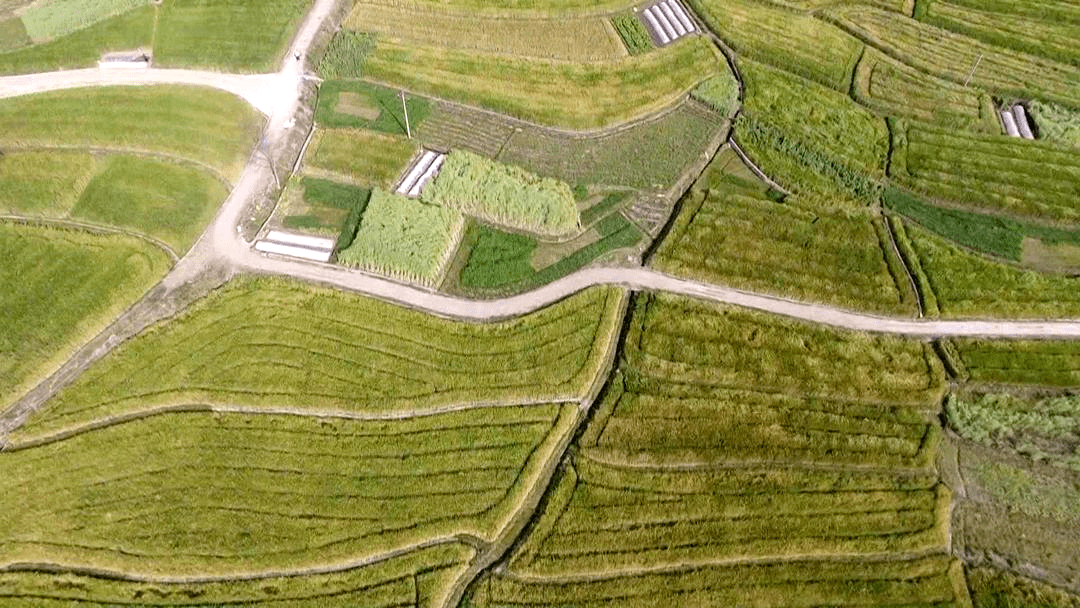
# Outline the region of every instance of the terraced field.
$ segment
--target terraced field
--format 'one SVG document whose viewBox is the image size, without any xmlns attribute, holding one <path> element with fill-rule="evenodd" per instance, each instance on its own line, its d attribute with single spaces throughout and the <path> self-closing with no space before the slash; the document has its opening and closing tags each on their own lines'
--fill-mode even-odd
<svg viewBox="0 0 1080 608">
<path fill-rule="evenodd" d="M 17 432 L 20 437 L 39 436 L 109 418 L 161 408 L 188 408 L 195 404 L 240 405 L 262 409 L 293 408 L 359 412 L 423 411 L 465 403 L 477 404 L 578 401 L 590 390 L 616 336 L 623 297 L 617 289 L 592 289 L 536 313 L 505 322 L 478 324 L 447 321 L 373 300 L 275 280 L 250 279 L 231 284 L 194 306 L 178 319 L 152 329 L 111 353 Z"/>
<path fill-rule="evenodd" d="M 661 294 L 643 294 L 636 299 L 621 369 L 606 389 L 601 404 L 549 494 L 545 509 L 504 567 L 487 575 L 471 587 L 474 606 L 567 605 L 663 606 L 683 602 L 753 601 L 760 606 L 787 606 L 793 597 L 819 605 L 884 605 L 895 602 L 916 606 L 963 605 L 967 595 L 959 565 L 946 554 L 950 492 L 939 483 L 932 464 L 940 434 L 934 417 L 945 382 L 942 371 L 928 344 L 842 333 Z"/>
<path fill-rule="evenodd" d="M 225 578 L 267 572 L 297 573 L 332 564 L 348 564 L 467 535 L 489 542 L 513 519 L 518 502 L 536 481 L 552 451 L 573 427 L 579 409 L 575 404 L 485 408 L 395 420 L 356 420 L 284 415 L 251 415 L 196 412 L 154 415 L 28 446 L 13 445 L 0 459 L 6 496 L 19 505 L 3 524 L 5 543 L 0 559 L 4 562 L 54 563 L 165 577 L 189 576 Z"/>
<path fill-rule="evenodd" d="M 6 260 L 0 267 L 0 283 L 7 287 L 0 291 L 0 306 L 4 311 L 4 322 L 0 324 L 0 405 L 6 406 L 59 365 L 85 340 L 94 335 L 163 276 L 168 269 L 169 259 L 161 250 L 137 239 L 119 235 L 101 235 L 42 227 L 0 223 L 0 259 Z"/>
<path fill-rule="evenodd" d="M 875 310 L 895 314 L 912 314 L 916 307 L 906 275 L 893 251 L 882 222 L 866 213 L 815 212 L 797 206 L 795 197 L 780 203 L 769 196 L 766 185 L 738 176 L 738 171 L 748 172 L 730 148 L 716 158 L 710 167 L 684 198 L 677 219 L 650 262 L 654 268 L 673 275 L 801 300 L 826 302 L 847 308 Z"/>
<path fill-rule="evenodd" d="M 1042 341 L 1001 341 L 968 339 L 955 341 L 958 358 L 963 374 L 973 382 L 1004 384 L 1026 384 L 1065 387 L 1080 386 L 1080 348 L 1075 343 Z"/>
<path fill-rule="evenodd" d="M 433 606 L 439 604 L 446 591 L 463 572 L 474 551 L 466 545 L 449 541 L 429 548 L 422 548 L 365 565 L 332 573 L 297 577 L 285 576 L 239 581 L 195 583 L 130 582 L 86 575 L 25 572 L 0 574 L 0 596 L 6 605 L 14 607 L 78 605 L 93 608 L 103 608 L 120 604 L 128 606 L 160 606 L 164 601 L 179 606 L 208 602 L 225 605 L 242 602 L 251 606 L 275 606 L 287 602 L 296 608 L 349 608 L 359 603 L 372 608 L 396 608 L 402 606 Z"/>
</svg>

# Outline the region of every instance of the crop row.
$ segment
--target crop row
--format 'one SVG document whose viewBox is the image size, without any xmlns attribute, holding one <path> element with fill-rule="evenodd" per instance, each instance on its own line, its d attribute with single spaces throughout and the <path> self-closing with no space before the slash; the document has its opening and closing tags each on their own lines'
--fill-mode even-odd
<svg viewBox="0 0 1080 608">
<path fill-rule="evenodd" d="M 987 131 L 995 133 L 1000 131 L 995 114 L 995 109 L 990 96 L 952 82 L 940 79 L 908 66 L 873 48 L 868 46 L 856 69 L 852 91 L 854 99 L 881 114 L 914 119 L 939 125 Z"/>
<path fill-rule="evenodd" d="M 859 41 L 832 25 L 800 12 L 753 0 L 692 0 L 690 3 L 711 28 L 733 49 L 746 57 L 782 68 L 840 91 L 847 91 L 853 68 L 863 47 Z"/>
<path fill-rule="evenodd" d="M 431 148 L 440 150 L 465 149 L 490 158 L 496 158 L 515 131 L 516 122 L 498 115 L 461 106 L 442 103 L 437 105 L 429 118 L 416 130 L 417 136 Z"/>
<path fill-rule="evenodd" d="M 516 506 L 516 495 L 525 490 L 577 418 L 574 405 L 483 408 L 395 421 L 326 420 L 284 415 L 176 413 L 151 416 L 12 451 L 0 457 L 5 495 L 19 502 L 2 524 L 6 545 L 0 556 L 3 561 L 52 562 L 111 569 L 136 567 L 158 573 L 234 573 L 348 561 L 441 536 L 465 532 L 485 538 L 493 536 Z"/>
<path fill-rule="evenodd" d="M 805 300 L 824 301 L 849 308 L 867 308 L 890 312 L 910 312 L 913 302 L 907 293 L 899 291 L 873 219 L 866 213 L 813 212 L 791 204 L 779 204 L 766 196 L 734 184 L 699 182 L 700 186 L 684 198 L 678 217 L 653 259 L 653 265 L 661 271 L 698 280 Z"/>
<path fill-rule="evenodd" d="M 35 608 L 77 605 L 92 608 L 105 608 L 109 606 L 201 606 L 212 605 L 279 606 L 285 603 L 294 608 L 346 608 L 362 605 L 366 608 L 394 608 L 436 605 L 446 591 L 463 572 L 474 551 L 462 545 L 449 543 L 413 551 L 357 568 L 329 574 L 272 577 L 241 581 L 191 583 L 135 582 L 75 573 L 7 572 L 0 574 L 0 599 L 5 606 Z"/>
<path fill-rule="evenodd" d="M 752 597 L 754 606 L 765 608 L 822 605 L 863 605 L 882 606 L 901 605 L 913 608 L 945 608 L 965 606 L 957 589 L 964 582 L 960 564 L 946 556 L 932 556 L 913 560 L 864 562 L 849 560 L 780 563 L 755 565 L 685 567 L 670 571 L 628 576 L 609 576 L 588 581 L 568 582 L 522 581 L 506 575 L 488 575 L 474 586 L 472 605 L 482 607 L 519 608 L 556 605 L 568 608 L 590 608 L 598 605 L 633 608 L 665 608 L 671 606 L 721 606 L 740 605 Z"/>
<path fill-rule="evenodd" d="M 593 576 L 688 563 L 704 563 L 724 559 L 794 556 L 910 551 L 940 545 L 944 530 L 940 515 L 950 496 L 942 486 L 914 489 L 800 491 L 782 489 L 776 493 L 751 484 L 738 489 L 688 491 L 677 473 L 671 473 L 667 485 L 653 480 L 648 489 L 633 486 L 635 472 L 592 462 L 585 470 L 566 469 L 553 489 L 545 512 L 510 564 L 509 571 L 534 577 Z M 611 472 L 617 473 L 622 483 L 610 486 Z M 858 484 L 858 474 L 848 473 Z"/>
<path fill-rule="evenodd" d="M 689 37 L 655 52 L 608 61 L 583 63 L 541 61 L 458 50 L 411 46 L 388 40 L 380 40 L 364 64 L 365 77 L 402 86 L 411 90 L 480 106 L 519 118 L 548 125 L 579 129 L 597 128 L 619 124 L 670 105 L 700 82 L 716 73 L 722 64 L 722 58 L 705 38 Z"/>
<path fill-rule="evenodd" d="M 967 81 L 1002 96 L 1037 97 L 1071 105 L 1080 105 L 1080 68 L 986 44 L 971 38 L 916 21 L 905 15 L 860 4 L 826 9 L 826 13 L 833 21 L 871 45 L 910 66 L 926 73 L 960 83 Z M 978 61 L 978 68 L 972 71 Z"/>
<path fill-rule="evenodd" d="M 323 407 L 349 410 L 415 408 L 465 402 L 579 400 L 594 380 L 617 326 L 622 297 L 618 289 L 591 289 L 542 310 L 509 321 L 479 324 L 449 321 L 366 298 L 274 280 L 251 279 L 232 283 L 191 308 L 180 318 L 154 328 L 110 354 L 59 395 L 19 432 L 37 434 L 83 424 L 104 417 L 161 405 L 196 403 L 222 403 L 270 406 Z"/>
<path fill-rule="evenodd" d="M 646 294 L 638 300 L 626 345 L 628 361 L 646 377 L 707 387 L 747 388 L 767 392 L 785 392 L 810 396 L 860 399 L 875 402 L 899 402 L 921 407 L 937 402 L 943 383 L 939 362 L 924 344 L 888 336 L 870 335 L 813 326 L 758 313 L 711 304 L 663 294 Z"/>
<path fill-rule="evenodd" d="M 1080 161 L 1075 154 L 1048 143 L 938 129 L 896 122 L 892 173 L 899 181 L 931 196 L 956 201 L 968 206 L 1025 216 L 1038 220 L 1057 220 L 1075 223 L 1080 222 L 1080 213 L 1074 204 L 1080 192 Z"/>
<path fill-rule="evenodd" d="M 982 340 L 965 339 L 955 341 L 960 361 L 971 381 L 1008 384 L 1028 384 L 1064 387 L 1080 387 L 1080 346 L 1073 342 Z"/>
<path fill-rule="evenodd" d="M 1042 3 L 1039 12 L 1017 8 L 1013 5 L 975 3 L 968 1 L 935 0 L 927 4 L 922 20 L 933 25 L 961 33 L 994 45 L 1036 55 L 1066 64 L 1080 65 L 1080 51 L 1068 41 L 1075 38 L 1080 28 L 1080 13 L 1075 4 L 1064 2 Z"/>
</svg>

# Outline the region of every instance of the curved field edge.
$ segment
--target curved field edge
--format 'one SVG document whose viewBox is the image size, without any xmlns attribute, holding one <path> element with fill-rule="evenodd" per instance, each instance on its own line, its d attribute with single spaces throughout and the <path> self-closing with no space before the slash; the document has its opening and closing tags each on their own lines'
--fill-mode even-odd
<svg viewBox="0 0 1080 608">
<path fill-rule="evenodd" d="M 62 570 L 110 572 L 122 577 L 170 582 L 209 582 L 328 572 L 421 545 L 461 537 L 476 548 L 495 541 L 520 514 L 522 502 L 547 476 L 551 460 L 558 457 L 581 417 L 576 404 L 488 408 L 386 421 L 328 420 L 307 416 L 189 413 L 172 413 L 126 422 L 45 444 L 10 450 L 0 456 L 5 485 L 18 484 L 24 491 L 4 493 L 21 504 L 2 520 L 6 540 L 0 547 L 7 568 L 21 568 L 20 564 L 51 564 Z"/>
<path fill-rule="evenodd" d="M 582 401 L 595 384 L 617 338 L 627 295 L 622 289 L 608 287 L 590 288 L 543 309 L 511 320 L 491 323 L 450 321 L 369 298 L 279 279 L 240 278 L 214 292 L 175 319 L 161 323 L 111 352 L 10 436 L 17 443 L 84 427 L 97 421 L 192 404 L 410 415 L 466 405 L 502 405 Z"/>
<path fill-rule="evenodd" d="M 0 258 L 7 260 L 0 269 L 0 283 L 6 286 L 0 293 L 0 305 L 4 309 L 5 322 L 0 325 L 0 341 L 8 345 L 0 357 L 0 403 L 5 405 L 46 377 L 75 352 L 80 345 L 107 326 L 112 320 L 166 274 L 170 260 L 163 251 L 139 239 L 119 234 L 101 235 L 50 227 L 19 225 L 0 222 Z"/>
<path fill-rule="evenodd" d="M 68 571 L 60 568 L 15 570 L 0 573 L 0 597 L 7 606 L 20 607 L 76 604 L 90 608 L 102 608 L 115 605 L 136 606 L 230 604 L 242 602 L 246 605 L 276 605 L 287 601 L 297 608 L 343 608 L 361 603 L 374 608 L 408 605 L 419 598 L 418 606 L 442 606 L 445 595 L 475 553 L 473 547 L 453 541 L 442 541 L 374 559 L 367 563 L 326 572 L 294 575 L 268 575 L 250 579 L 215 582 L 169 582 L 158 580 L 129 580 L 107 573 Z"/>
</svg>

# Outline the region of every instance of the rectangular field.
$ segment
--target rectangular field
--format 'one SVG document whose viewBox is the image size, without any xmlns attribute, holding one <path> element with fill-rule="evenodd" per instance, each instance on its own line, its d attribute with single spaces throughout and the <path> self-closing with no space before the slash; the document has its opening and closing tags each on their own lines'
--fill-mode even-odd
<svg viewBox="0 0 1080 608">
<path fill-rule="evenodd" d="M 400 0 L 393 2 L 357 2 L 343 25 L 352 30 L 377 34 L 412 44 L 471 50 L 514 56 L 587 62 L 615 59 L 627 55 L 616 33 L 603 17 L 584 14 L 549 18 L 535 17 L 489 16 L 481 12 L 448 8 L 425 1 Z"/>
<path fill-rule="evenodd" d="M 152 42 L 155 16 L 155 7 L 145 6 L 85 27 L 52 41 L 8 50 L 4 49 L 4 42 L 0 42 L 0 74 L 21 74 L 52 71 L 56 70 L 93 67 L 104 52 L 150 47 Z M 26 36 L 24 29 L 13 30 L 5 28 L 3 34 L 9 36 Z M 28 35 L 22 42 L 30 43 Z M 14 22 L 8 21 L 0 23 L 9 25 Z"/>
<path fill-rule="evenodd" d="M 961 364 L 972 382 L 1040 385 L 1054 387 L 1080 387 L 1080 345 L 1074 342 L 1048 341 L 1021 341 L 964 339 L 954 341 Z"/>
<path fill-rule="evenodd" d="M 311 175 L 368 187 L 392 188 L 408 166 L 410 161 L 420 148 L 416 143 L 405 138 L 361 129 L 318 129 L 305 158 L 304 173 Z"/>
<path fill-rule="evenodd" d="M 592 288 L 545 309 L 507 321 L 484 323 L 455 322 L 354 295 L 282 281 L 247 279 L 233 282 L 188 309 L 181 317 L 157 326 L 118 348 L 91 368 L 18 431 L 27 438 L 87 424 L 98 419 L 162 407 L 201 403 L 245 404 L 254 407 L 288 407 L 357 411 L 411 411 L 462 403 L 578 402 L 592 386 L 618 330 L 623 301 L 621 290 Z M 185 345 L 202 345 L 193 354 Z"/>
</svg>

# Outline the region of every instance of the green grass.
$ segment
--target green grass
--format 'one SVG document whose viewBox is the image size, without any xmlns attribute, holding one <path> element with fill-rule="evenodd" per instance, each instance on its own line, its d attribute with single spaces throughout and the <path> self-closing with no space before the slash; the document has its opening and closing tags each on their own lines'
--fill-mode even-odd
<svg viewBox="0 0 1080 608">
<path fill-rule="evenodd" d="M 320 126 L 331 128 L 359 128 L 379 131 L 396 135 L 407 135 L 407 127 L 399 91 L 364 82 L 332 80 L 323 83 L 320 88 L 316 119 Z M 431 111 L 431 103 L 425 98 L 406 94 L 406 105 L 408 109 L 408 126 L 415 133 Z M 369 112 L 378 115 L 372 119 L 361 115 Z M 355 110 L 355 106 L 360 106 L 362 112 Z"/>
<path fill-rule="evenodd" d="M 692 96 L 707 105 L 715 111 L 725 116 L 731 116 L 740 106 L 740 90 L 739 83 L 731 72 L 717 75 L 703 82 L 691 92 Z"/>
<path fill-rule="evenodd" d="M 1058 387 L 1080 387 L 1080 346 L 1073 342 L 1041 341 L 1018 341 L 963 339 L 955 342 L 961 364 L 972 382 L 1011 384 L 1028 384 Z"/>
<path fill-rule="evenodd" d="M 996 462 L 982 462 L 966 472 L 973 473 L 974 481 L 981 490 L 987 492 L 996 500 L 1032 517 L 1052 519 L 1064 524 L 1080 525 L 1080 490 L 1070 480 L 1038 474 L 1027 469 Z"/>
<path fill-rule="evenodd" d="M 130 156 L 111 156 L 103 164 L 103 169 L 89 183 L 71 212 L 72 217 L 131 229 L 157 237 L 181 253 L 187 250 L 210 222 L 218 208 L 228 195 L 228 190 L 213 176 L 203 171 L 178 164 Z"/>
<path fill-rule="evenodd" d="M 69 213 L 97 169 L 97 162 L 91 154 L 79 152 L 13 152 L 0 156 L 0 209 L 12 213 L 28 213 L 56 217 L 62 217 Z"/>
<path fill-rule="evenodd" d="M 403 173 L 418 150 L 417 144 L 404 138 L 369 131 L 349 129 L 318 129 L 305 161 L 305 172 L 318 176 L 348 182 L 367 187 L 392 188 Z"/>
<path fill-rule="evenodd" d="M 885 122 L 843 95 L 827 88 L 761 64 L 742 62 L 742 71 L 746 89 L 743 111 L 736 128 L 736 134 L 750 156 L 760 163 L 766 173 L 801 192 L 829 195 L 839 192 L 863 202 L 875 202 L 880 191 L 875 181 L 884 176 L 885 159 L 889 148 L 889 133 Z"/>
<path fill-rule="evenodd" d="M 385 39 L 379 41 L 364 63 L 365 77 L 422 93 L 474 105 L 545 125 L 577 129 L 593 129 L 616 125 L 661 109 L 672 104 L 690 89 L 720 71 L 722 58 L 704 37 L 691 37 L 654 52 L 608 61 L 583 63 L 513 58 L 498 55 L 408 45 Z"/>
<path fill-rule="evenodd" d="M 11 148 L 52 146 L 97 147 L 119 150 L 168 154 L 209 165 L 232 181 L 239 176 L 262 125 L 262 116 L 240 99 L 224 92 L 197 87 L 180 86 L 127 87 L 118 86 L 45 93 L 0 101 L 0 147 Z"/>
<path fill-rule="evenodd" d="M 61 364 L 79 346 L 102 329 L 165 274 L 169 261 L 162 251 L 136 239 L 117 235 L 99 236 L 80 232 L 0 223 L 0 259 L 6 260 L 0 267 L 0 281 L 5 287 L 0 293 L 0 306 L 4 311 L 4 322 L 0 324 L 0 404 L 7 404 Z"/>
<path fill-rule="evenodd" d="M 949 425 L 964 438 L 996 449 L 1013 451 L 1039 461 L 1080 471 L 1080 454 L 1075 453 L 1071 445 L 1080 432 L 1080 396 L 1063 396 L 1040 399 L 1025 399 L 1006 393 L 986 393 L 978 395 L 953 395 L 946 401 L 945 410 Z"/>
<path fill-rule="evenodd" d="M 949 127 L 999 133 L 1000 128 L 992 100 L 989 95 L 956 83 L 934 77 L 902 63 L 872 47 L 868 47 L 857 67 L 851 92 L 855 100 L 880 114 L 907 118 Z"/>
<path fill-rule="evenodd" d="M 883 201 L 886 207 L 903 215 L 926 229 L 967 248 L 1009 260 L 1020 262 L 1023 258 L 1025 238 L 1034 238 L 1049 244 L 1080 244 L 1080 230 L 1071 231 L 1052 228 L 1041 225 L 1016 221 L 1007 218 L 933 206 L 911 194 L 895 188 L 889 188 L 884 191 Z"/>
<path fill-rule="evenodd" d="M 50 2 L 34 4 L 22 14 L 22 21 L 30 38 L 36 43 L 47 42 L 108 19 L 149 4 L 149 0 L 54 0 Z"/>
<path fill-rule="evenodd" d="M 456 210 L 375 189 L 363 212 L 358 229 L 349 247 L 338 252 L 337 260 L 343 264 L 411 282 L 432 285 L 439 283 L 444 268 L 462 235 L 465 223 L 464 217 Z"/>
<path fill-rule="evenodd" d="M 724 126 L 717 116 L 697 104 L 685 104 L 659 118 L 605 136 L 581 138 L 560 136 L 548 131 L 527 128 L 514 134 L 502 149 L 499 160 L 524 167 L 539 174 L 553 176 L 570 183 L 598 184 L 646 189 L 666 189 L 676 182 L 685 170 L 692 164 Z"/>
<path fill-rule="evenodd" d="M 683 199 L 678 216 L 650 263 L 662 272 L 706 282 L 796 299 L 824 302 L 850 309 L 871 310 L 893 314 L 912 314 L 914 305 L 912 294 L 900 290 L 896 285 L 906 285 L 906 277 L 892 277 L 889 262 L 891 252 L 887 241 L 882 241 L 881 229 L 869 213 L 812 212 L 791 204 L 772 201 L 763 190 L 728 181 L 725 163 L 740 163 L 733 155 L 719 158 Z"/>
<path fill-rule="evenodd" d="M 1039 56 L 1066 64 L 1080 65 L 1080 50 L 1068 41 L 1076 37 L 1080 14 L 1075 4 L 1060 1 L 1047 3 L 1038 8 L 1019 6 L 1014 3 L 936 0 L 929 2 L 922 20 L 933 25 L 973 37 L 989 44 Z"/>
<path fill-rule="evenodd" d="M 1080 105 L 1080 68 L 987 44 L 971 38 L 916 21 L 905 15 L 865 5 L 851 5 L 824 9 L 826 15 L 847 30 L 896 59 L 925 73 L 963 84 L 971 74 L 970 84 L 1002 97 L 1037 98 L 1072 105 Z M 978 60 L 979 65 L 973 74 L 970 73 Z"/>
<path fill-rule="evenodd" d="M 369 299 L 330 290 L 270 279 L 236 280 L 191 307 L 176 319 L 157 326 L 117 348 L 78 379 L 19 431 L 25 438 L 83 425 L 101 418 L 164 406 L 200 403 L 361 411 L 422 411 L 426 408 L 472 402 L 495 403 L 579 401 L 594 381 L 619 322 L 621 293 L 614 289 L 591 289 L 537 312 L 503 322 L 481 323 L 454 322 Z"/>
<path fill-rule="evenodd" d="M 582 61 L 595 61 L 616 58 L 625 54 L 618 38 L 602 16 L 579 11 L 566 17 L 526 15 L 521 11 L 504 11 L 466 10 L 424 0 L 363 0 L 355 4 L 343 26 L 348 29 L 380 35 L 416 44 L 493 53 L 511 56 Z"/>
<path fill-rule="evenodd" d="M 1043 222 L 1056 221 L 1080 225 L 1080 207 L 1076 203 L 1080 190 L 1080 157 L 1073 152 L 1048 143 L 996 135 L 983 135 L 897 122 L 895 127 L 891 174 L 898 182 L 928 196 L 954 201 L 974 210 L 991 211 Z"/>
<path fill-rule="evenodd" d="M 371 196 L 371 190 L 324 180 L 309 178 L 303 178 L 304 199 L 307 203 L 319 207 L 346 210 L 348 213 L 341 224 L 334 251 L 340 251 L 349 247 L 355 237 L 361 218 Z"/>
<path fill-rule="evenodd" d="M 579 248 L 571 250 L 557 261 L 538 270 L 532 264 L 537 248 L 536 240 L 527 237 L 503 232 L 478 224 L 470 228 L 462 242 L 472 244 L 457 283 L 468 292 L 489 293 L 493 290 L 500 293 L 523 291 L 544 285 L 578 270 L 605 254 L 615 250 L 637 246 L 644 236 L 636 226 L 616 212 L 601 220 L 595 227 L 598 238 Z"/>
<path fill-rule="evenodd" d="M 847 91 L 853 68 L 863 47 L 859 41 L 836 27 L 810 15 L 752 0 L 692 0 L 690 4 L 714 31 L 738 53 L 751 59 L 785 69 L 839 91 Z"/>
<path fill-rule="evenodd" d="M 1080 146 L 1080 112 L 1054 104 L 1033 100 L 1030 104 L 1030 113 L 1038 127 L 1039 138 L 1074 146 Z"/>
<path fill-rule="evenodd" d="M 970 317 L 1049 318 L 1074 317 L 1080 314 L 1080 279 L 1061 275 L 1040 273 L 995 262 L 965 251 L 924 230 L 910 224 L 906 230 L 912 244 L 920 266 L 928 278 L 942 317 Z"/>
<path fill-rule="evenodd" d="M 551 178 L 544 178 L 515 166 L 503 164 L 464 150 L 452 150 L 432 182 L 423 188 L 421 196 L 425 202 L 446 206 L 497 224 L 544 235 L 557 236 L 573 234 L 580 229 L 580 219 L 574 195 L 568 184 Z"/>
<path fill-rule="evenodd" d="M 0 73 L 12 74 L 19 73 L 32 73 L 64 69 L 82 68 L 95 66 L 101 55 L 106 52 L 151 47 L 155 9 L 148 6 L 100 22 L 53 41 L 0 53 Z"/>
<path fill-rule="evenodd" d="M 245 573 L 295 571 L 332 564 L 347 564 L 461 533 L 492 541 L 513 515 L 555 447 L 571 429 L 578 414 L 575 404 L 475 408 L 396 420 L 356 420 L 310 416 L 208 412 L 165 413 L 107 425 L 70 436 L 25 447 L 16 446 L 0 456 L 2 494 L 12 503 L 0 527 L 7 542 L 0 554 L 2 563 L 57 563 L 162 576 L 227 576 Z M 97 463 L 90 472 L 84 464 Z"/>
<path fill-rule="evenodd" d="M 304 16 L 312 4 L 312 0 L 176 0 L 163 0 L 156 28 L 154 48 L 154 63 L 162 67 L 184 67 L 236 72 L 263 73 L 277 70 L 289 43 Z"/>
<path fill-rule="evenodd" d="M 611 22 L 627 50 L 633 55 L 645 53 L 655 48 L 656 46 L 651 36 L 639 17 L 636 13 L 625 13 L 611 17 Z"/>
<path fill-rule="evenodd" d="M 1049 584 L 1032 579 L 1021 577 L 1006 571 L 999 571 L 984 566 L 967 570 L 967 579 L 972 592 L 973 608 L 1080 608 L 1080 598 Z"/>
<path fill-rule="evenodd" d="M 160 606 L 165 601 L 171 605 L 190 605 L 194 602 L 229 605 L 241 602 L 250 606 L 275 606 L 287 601 L 294 608 L 347 608 L 362 604 L 368 608 L 393 608 L 412 604 L 419 595 L 421 606 L 437 605 L 437 601 L 463 572 L 474 551 L 462 544 L 448 542 L 377 561 L 371 564 L 330 574 L 302 576 L 282 576 L 248 580 L 211 583 L 193 583 L 131 582 L 75 573 L 9 572 L 0 574 L 0 599 L 11 608 L 58 608 L 75 604 L 85 608 L 103 608 L 120 605 L 131 606 Z"/>
</svg>

